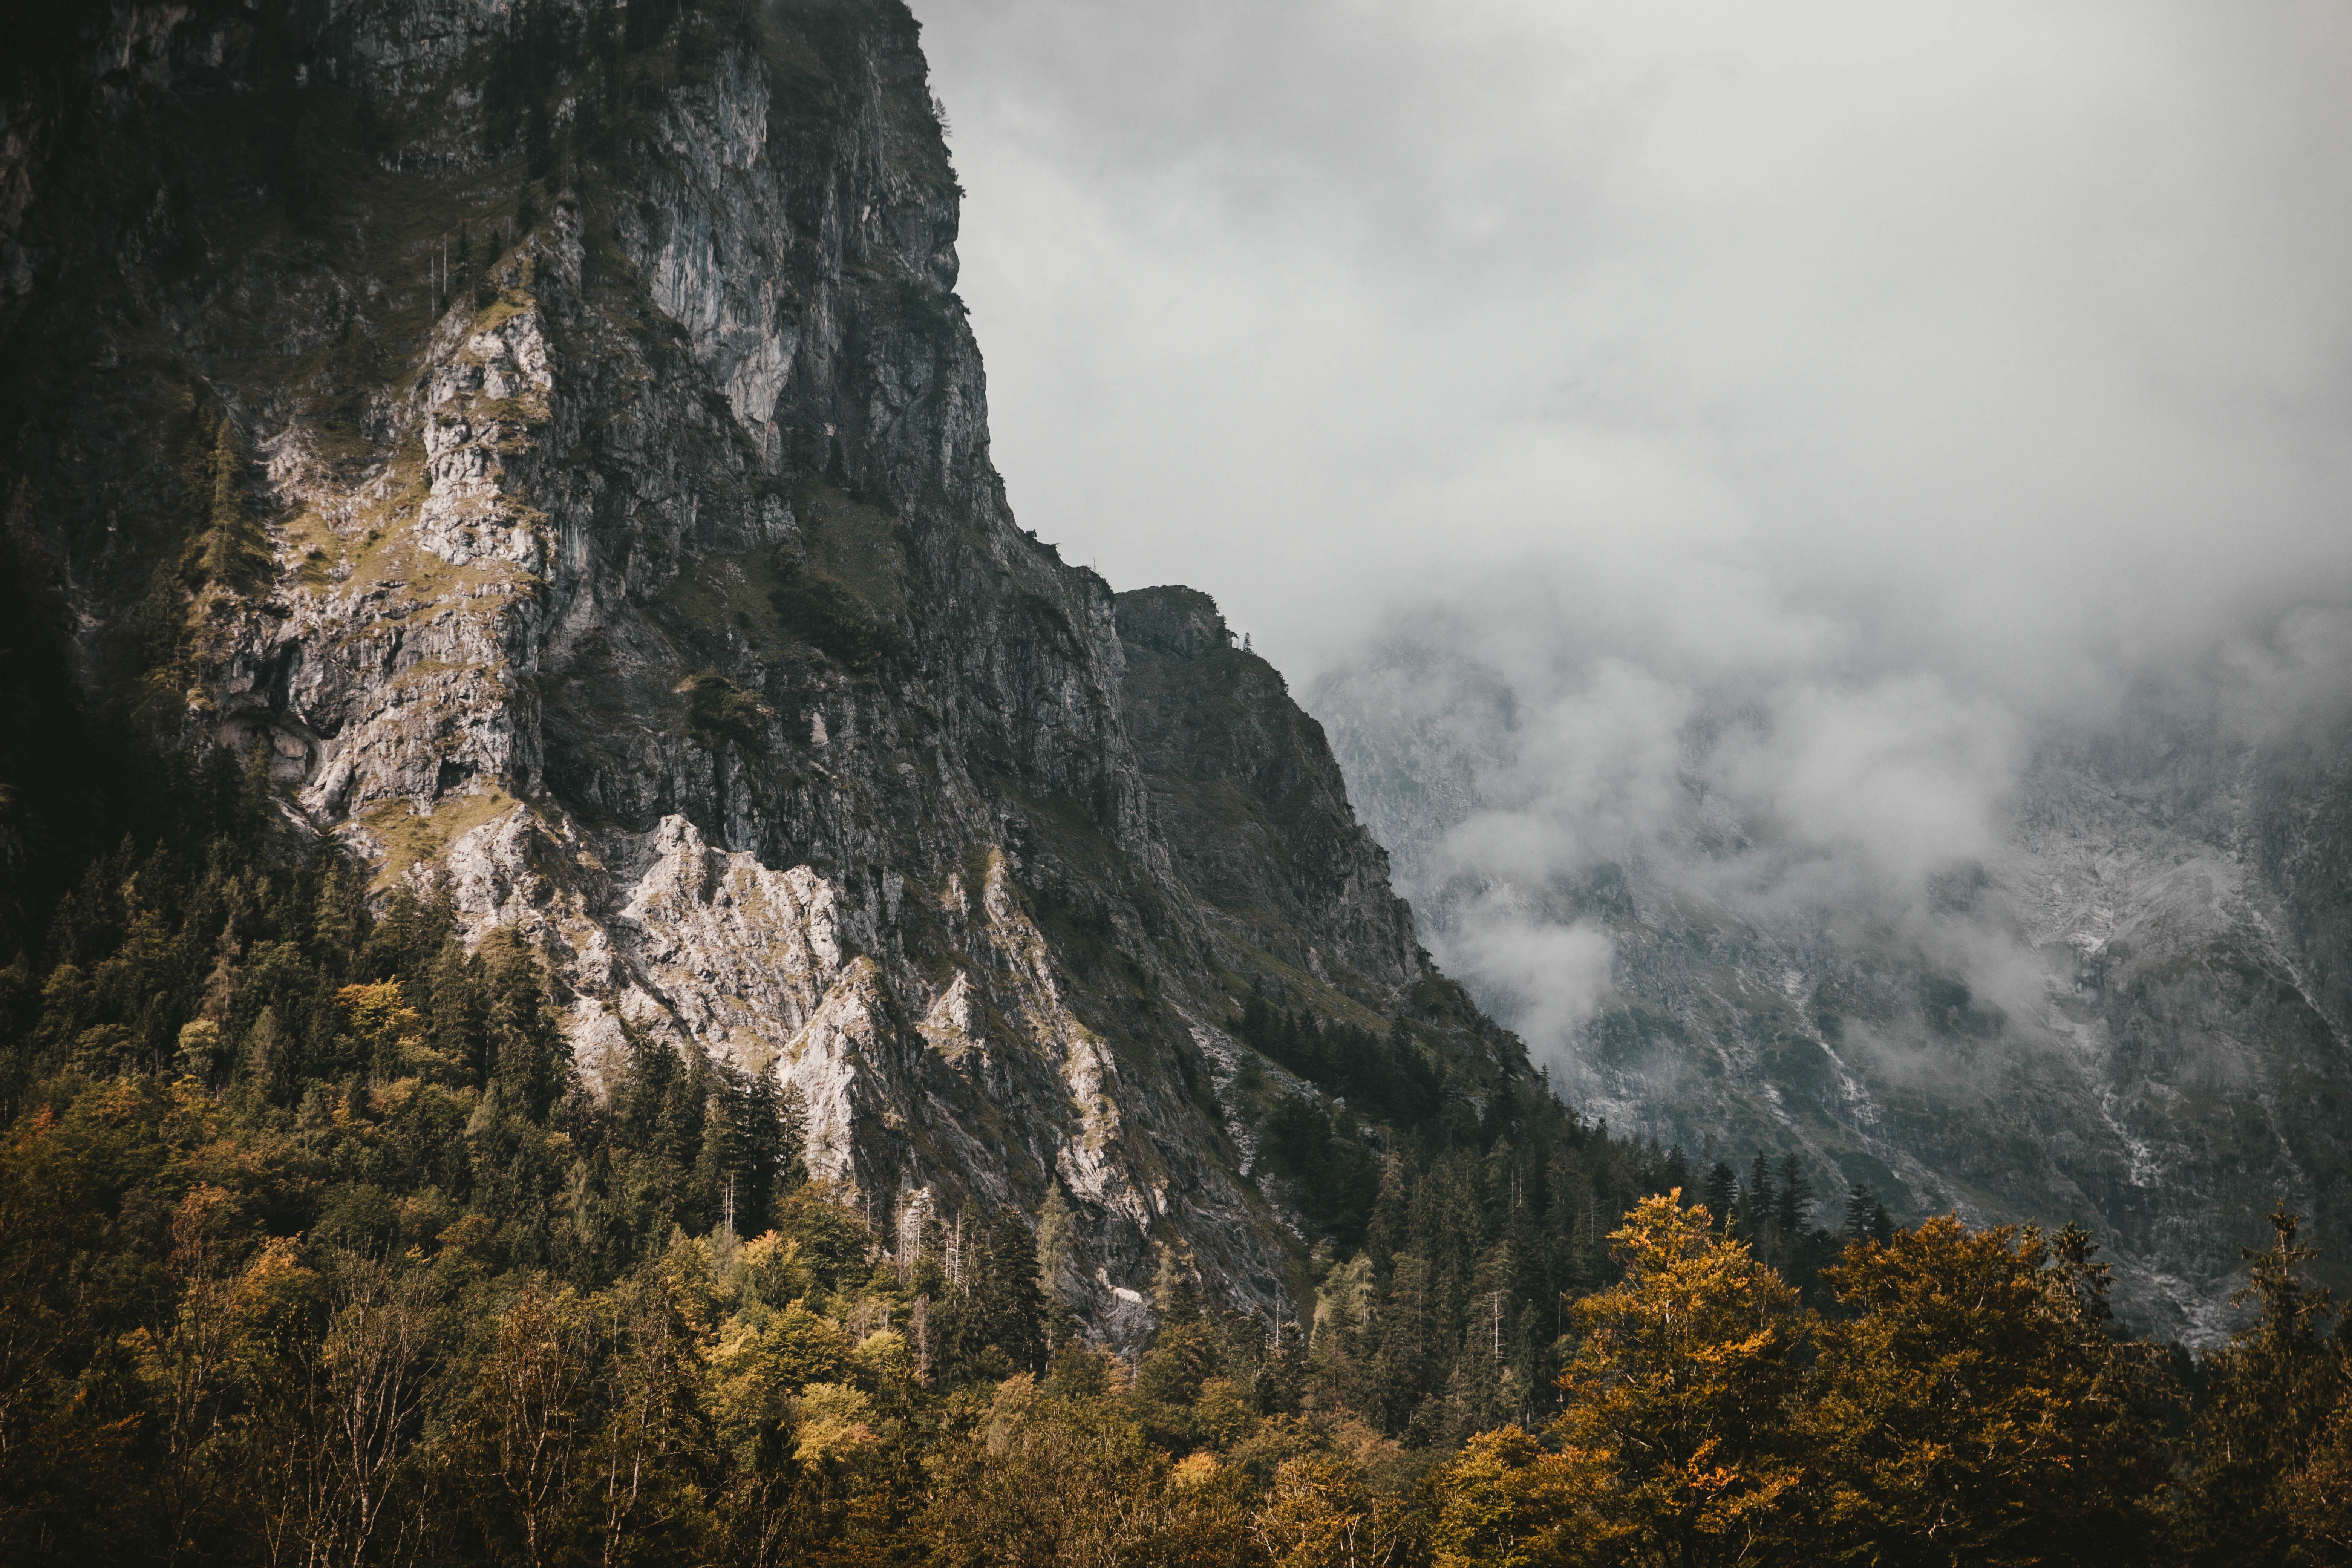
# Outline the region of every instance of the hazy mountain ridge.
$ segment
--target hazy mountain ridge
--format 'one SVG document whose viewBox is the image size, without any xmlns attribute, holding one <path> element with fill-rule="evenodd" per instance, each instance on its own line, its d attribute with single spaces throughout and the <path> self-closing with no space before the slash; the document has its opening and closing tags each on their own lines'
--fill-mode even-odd
<svg viewBox="0 0 2352 1568">
<path fill-rule="evenodd" d="M 1738 771 L 1717 750 L 1726 733 L 1770 724 L 1754 709 L 1704 713 L 1685 726 L 1675 798 L 1654 819 L 1590 795 L 1570 865 L 1499 847 L 1527 830 L 1525 735 L 1509 682 L 1458 653 L 1409 641 L 1320 681 L 1310 698 L 1439 957 L 1562 1076 L 1564 1090 L 1623 1128 L 1684 1142 L 1697 1167 L 1717 1157 L 1743 1171 L 1755 1148 L 1799 1148 L 1831 1201 L 1861 1181 L 1908 1219 L 1952 1206 L 1972 1219 L 2083 1220 L 2112 1249 L 2126 1309 L 2146 1329 L 2208 1343 L 2225 1333 L 2240 1256 L 2275 1201 L 2305 1211 L 2322 1238 L 2352 1234 L 2343 1115 L 2352 1101 L 2352 1059 L 2338 1001 L 2343 840 L 2343 735 L 2324 727 L 2248 740 L 2194 705 L 2147 695 L 2112 732 L 2038 748 L 2002 808 L 1999 849 L 1931 876 L 1915 898 L 1841 883 L 1756 801 L 1710 787 Z M 1558 991 L 1531 977 L 1528 942 L 1551 942 Z"/>
</svg>

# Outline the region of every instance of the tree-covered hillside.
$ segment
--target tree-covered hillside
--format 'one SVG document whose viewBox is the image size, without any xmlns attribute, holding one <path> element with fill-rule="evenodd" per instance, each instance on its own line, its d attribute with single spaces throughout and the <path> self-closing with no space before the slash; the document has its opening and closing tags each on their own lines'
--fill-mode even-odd
<svg viewBox="0 0 2352 1568">
<path fill-rule="evenodd" d="M 1795 1163 L 1701 1173 L 1583 1123 L 1538 1082 L 1472 1107 L 1414 1079 L 1415 1059 L 1377 1037 L 1250 998 L 1234 1031 L 1301 1084 L 1270 1116 L 1262 1155 L 1300 1197 L 1315 1237 L 1313 1303 L 1276 1319 L 1212 1300 L 1181 1250 L 1163 1250 L 1150 1334 L 1129 1344 L 1088 1340 L 1039 1265 L 1066 1211 L 888 1217 L 804 1173 L 799 1104 L 766 1079 L 643 1038 L 601 1079 L 571 1061 L 538 953 L 503 930 L 467 952 L 446 905 L 406 886 L 372 901 L 340 849 L 292 828 L 263 771 L 215 749 L 119 771 L 86 805 L 127 832 L 85 862 L 0 979 L 7 1128 L 0 1179 L 0 1547 L 12 1562 L 1266 1563 L 2336 1562 L 2347 1552 L 2352 1428 L 2342 1332 L 2326 1300 L 2304 1289 L 2293 1223 L 2255 1262 L 2257 1321 L 2231 1349 L 2196 1363 L 2117 1336 L 2088 1239 L 1930 1223 L 1899 1233 L 1858 1193 L 1837 1235 L 1814 1226 Z"/>
<path fill-rule="evenodd" d="M 989 454 L 985 377 L 955 281 L 961 201 L 913 16 L 901 0 L 216 0 L 107 6 L 74 0 L 0 54 L 0 1564 L 1222 1564 L 2320 1562 L 2345 1549 L 2343 1334 L 2287 1226 L 2258 1265 L 2260 1321 L 2231 1352 L 2191 1363 L 2119 1336 L 2086 1239 L 1892 1219 L 1761 1136 L 1638 1143 L 1578 1110 L 1425 952 L 1318 724 L 1192 589 L 1113 590 L 1017 523 Z"/>
</svg>

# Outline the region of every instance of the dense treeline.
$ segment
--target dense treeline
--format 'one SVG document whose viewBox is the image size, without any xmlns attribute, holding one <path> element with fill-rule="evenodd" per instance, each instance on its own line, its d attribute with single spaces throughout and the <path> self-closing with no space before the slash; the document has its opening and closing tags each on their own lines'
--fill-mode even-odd
<svg viewBox="0 0 2352 1568">
<path fill-rule="evenodd" d="M 1532 1421 L 1554 1409 L 1570 1322 L 1565 1303 L 1619 1277 L 1608 1234 L 1637 1198 L 1675 1191 L 1707 1203 L 1718 1228 L 1738 1236 L 1815 1305 L 1834 1305 L 1820 1273 L 1854 1237 L 1892 1235 L 1891 1216 L 1862 1189 L 1849 1194 L 1839 1232 L 1814 1224 L 1816 1198 L 1800 1159 L 1757 1152 L 1745 1182 L 1718 1161 L 1699 1187 L 1681 1149 L 1630 1144 L 1564 1107 L 1542 1078 L 1505 1081 L 1475 1106 L 1398 1024 L 1380 1033 L 1282 1008 L 1254 990 L 1233 1026 L 1235 1036 L 1322 1093 L 1276 1093 L 1260 1131 L 1262 1156 L 1312 1230 L 1328 1239 L 1317 1255 L 1318 1289 L 1313 1321 L 1325 1402 L 1358 1410 L 1381 1432 L 1421 1447 L 1450 1444 L 1506 1419 Z"/>
<path fill-rule="evenodd" d="M 1234 1563 L 2334 1563 L 2351 1551 L 2352 1416 L 2342 1341 L 2324 1298 L 2303 1289 L 2292 1221 L 2254 1264 L 2258 1322 L 2200 1369 L 2203 1393 L 2189 1405 L 2158 1354 L 2110 1331 L 2103 1272 L 2082 1237 L 1970 1231 L 1947 1219 L 1851 1245 L 1827 1273 L 1843 1310 L 1818 1315 L 1704 1208 L 1648 1197 L 1611 1237 L 1622 1276 L 1571 1303 L 1559 1409 L 1546 1421 L 1398 1440 L 1348 1401 L 1369 1349 L 1361 1319 L 1276 1338 L 1265 1319 L 1206 1308 L 1181 1258 L 1165 1260 L 1150 1346 L 1123 1359 L 1087 1346 L 1041 1300 L 1032 1233 L 1017 1215 L 937 1226 L 904 1268 L 884 1260 L 858 1211 L 811 1183 L 783 1184 L 766 1235 L 679 1231 L 593 1289 L 523 1263 L 478 1210 L 436 1231 L 402 1202 L 389 1243 L 282 1232 L 269 1216 L 310 1207 L 367 1131 L 255 1127 L 189 1076 L 49 1083 L 0 1152 L 6 1338 L 0 1371 L 0 1553 L 35 1561 Z"/>
<path fill-rule="evenodd" d="M 1427 1497 L 1437 1563 L 2321 1563 L 2352 1559 L 2352 1402 L 2342 1321 L 2301 1283 L 2295 1220 L 2279 1214 L 2273 1247 L 2250 1255 L 2258 1321 L 2199 1369 L 2204 1392 L 2190 1401 L 2155 1349 L 2116 1335 L 2108 1318 L 2106 1271 L 2084 1232 L 1969 1231 L 1951 1218 L 1851 1242 L 1823 1275 L 1841 1310 L 1829 1317 L 1804 1310 L 1792 1288 L 1738 1240 L 1716 1233 L 1706 1210 L 1645 1199 L 1617 1234 L 1627 1279 L 1575 1304 L 1578 1345 L 1561 1381 L 1567 1404 L 1538 1437 L 1515 1426 L 1479 1435 L 1437 1475 Z"/>
<path fill-rule="evenodd" d="M 641 1037 L 593 1093 L 571 1062 L 539 955 L 503 931 L 467 949 L 446 904 L 406 889 L 372 905 L 351 865 L 283 820 L 263 770 L 215 752 L 159 763 L 123 788 L 136 832 L 58 883 L 43 937 L 0 974 L 0 1555 L 11 1562 L 1192 1563 L 2344 1562 L 2352 1551 L 2352 1428 L 2343 1330 L 2286 1218 L 2253 1268 L 2257 1322 L 2230 1348 L 2188 1366 L 2116 1333 L 2088 1239 L 1929 1224 L 1903 1232 L 1859 1192 L 1832 1235 L 1793 1157 L 1693 1174 L 1680 1151 L 1633 1146 L 1575 1117 L 1538 1080 L 1466 1097 L 1400 1030 L 1361 1031 L 1248 999 L 1238 1032 L 1325 1094 L 1276 1092 L 1262 1152 L 1323 1235 L 1297 1309 L 1270 1316 L 1206 1300 L 1184 1257 L 1162 1256 L 1151 1336 L 1115 1352 L 1087 1343 L 1040 1264 L 1064 1212 L 882 1215 L 807 1177 L 799 1107 L 772 1079 Z"/>
</svg>

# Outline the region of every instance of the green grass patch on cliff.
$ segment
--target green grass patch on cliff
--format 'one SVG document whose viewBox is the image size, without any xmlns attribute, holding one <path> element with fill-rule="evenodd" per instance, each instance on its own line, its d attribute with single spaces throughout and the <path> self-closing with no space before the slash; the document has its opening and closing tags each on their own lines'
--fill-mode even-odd
<svg viewBox="0 0 2352 1568">
<path fill-rule="evenodd" d="M 856 669 L 867 669 L 898 653 L 904 644 L 897 622 L 905 612 L 905 550 L 898 520 L 823 486 L 808 486 L 794 497 L 803 536 L 766 550 L 711 553 L 685 566 L 662 595 L 665 602 L 699 626 L 740 631 L 771 640 L 803 642 Z"/>
<path fill-rule="evenodd" d="M 773 639 L 786 633 L 769 599 L 776 584 L 770 551 L 712 553 L 687 564 L 665 590 L 662 600 L 698 625 L 714 628 L 733 627 Z"/>
<path fill-rule="evenodd" d="M 505 816 L 520 804 L 513 796 L 494 786 L 481 792 L 442 799 L 427 813 L 419 813 L 406 802 L 389 803 L 365 814 L 362 820 L 384 845 L 384 856 L 372 885 L 378 891 L 395 886 L 415 864 L 433 858 L 463 835 Z"/>
<path fill-rule="evenodd" d="M 900 520 L 823 484 L 812 482 L 800 486 L 793 500 L 807 541 L 805 569 L 811 574 L 839 585 L 873 615 L 887 619 L 906 613 L 904 586 L 907 561 Z"/>
<path fill-rule="evenodd" d="M 772 586 L 767 598 L 776 622 L 789 633 L 856 669 L 865 669 L 881 661 L 900 645 L 895 628 L 874 615 L 854 592 L 831 574 L 803 565 L 780 552 L 771 562 Z"/>
<path fill-rule="evenodd" d="M 709 738 L 733 742 L 751 751 L 765 751 L 774 710 L 717 672 L 703 668 L 689 675 L 678 689 L 686 694 L 688 726 Z"/>
</svg>

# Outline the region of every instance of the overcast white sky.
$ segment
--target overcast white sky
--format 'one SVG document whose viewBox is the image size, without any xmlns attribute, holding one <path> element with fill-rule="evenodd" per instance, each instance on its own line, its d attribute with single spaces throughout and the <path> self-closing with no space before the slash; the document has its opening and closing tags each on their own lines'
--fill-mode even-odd
<svg viewBox="0 0 2352 1568">
<path fill-rule="evenodd" d="M 2227 710 L 2263 725 L 2313 691 L 2352 703 L 2352 11 L 2342 0 L 916 0 L 965 186 L 961 286 L 989 367 L 995 457 L 1021 520 L 1122 588 L 1180 581 L 1211 592 L 1307 700 L 1370 745 L 1458 730 L 1471 741 L 1427 768 L 1464 780 L 1469 815 L 1434 828 L 1379 820 L 1438 958 L 1577 1083 L 1580 1029 L 1612 990 L 1614 937 L 1591 921 L 1549 913 L 1542 889 L 1599 861 L 1634 863 L 1708 901 L 1880 911 L 1979 953 L 1972 985 L 2028 970 L 2006 929 L 1942 931 L 1925 894 L 1941 869 L 1998 858 L 2036 738 L 2097 721 L 2136 679 L 2238 696 Z M 1691 835 L 1695 797 L 1751 847 L 1728 859 Z M 1501 686 L 1513 694 L 1507 734 L 1478 732 Z"/>
<path fill-rule="evenodd" d="M 966 201 L 961 282 L 989 366 L 995 455 L 1023 521 L 1123 588 L 1179 580 L 1210 591 L 1301 688 L 1399 606 L 1434 597 L 1488 618 L 1538 662 L 1627 657 L 1661 679 L 1902 672 L 2024 714 L 2097 698 L 2116 674 L 2243 630 L 2263 637 L 2294 605 L 2343 603 L 2352 574 L 2352 7 L 2337 3 L 1968 0 L 1968 4 L 1581 0 L 918 0 Z"/>
</svg>

